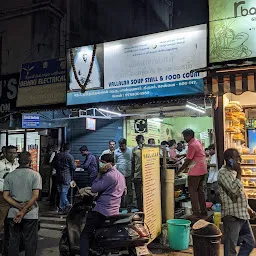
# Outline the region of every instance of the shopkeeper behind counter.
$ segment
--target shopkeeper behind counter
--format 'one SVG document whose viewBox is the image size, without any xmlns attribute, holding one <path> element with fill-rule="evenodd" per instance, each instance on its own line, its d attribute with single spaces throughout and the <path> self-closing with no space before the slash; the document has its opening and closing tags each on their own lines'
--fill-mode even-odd
<svg viewBox="0 0 256 256">
<path fill-rule="evenodd" d="M 203 146 L 200 141 L 194 138 L 194 131 L 190 129 L 185 129 L 182 133 L 186 142 L 188 143 L 188 149 L 185 162 L 179 170 L 179 173 L 184 171 L 188 169 L 188 188 L 190 195 L 192 207 L 193 215 L 194 217 L 198 217 L 207 215 L 206 202 L 205 203 L 204 184 L 205 176 L 207 173 L 207 167 L 205 154 Z"/>
</svg>

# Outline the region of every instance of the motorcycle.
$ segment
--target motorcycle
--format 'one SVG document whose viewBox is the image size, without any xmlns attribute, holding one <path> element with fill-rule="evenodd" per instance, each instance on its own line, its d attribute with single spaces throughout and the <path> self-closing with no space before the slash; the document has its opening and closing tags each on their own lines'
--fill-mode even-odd
<svg viewBox="0 0 256 256">
<path fill-rule="evenodd" d="M 103 255 L 128 255 L 132 256 L 139 255 L 151 255 L 148 250 L 146 245 L 149 241 L 150 237 L 149 229 L 144 227 L 144 213 L 133 213 L 129 214 L 122 214 L 115 216 L 107 217 L 103 226 L 95 231 L 90 248 L 90 256 Z M 80 255 L 80 235 L 86 223 L 86 217 L 89 211 L 90 211 L 94 208 L 97 195 L 92 193 L 89 188 L 84 188 L 82 193 L 79 189 L 79 195 L 75 195 L 76 199 L 66 218 L 66 226 L 62 232 L 62 236 L 59 243 L 59 251 L 61 256 L 71 256 Z"/>
</svg>

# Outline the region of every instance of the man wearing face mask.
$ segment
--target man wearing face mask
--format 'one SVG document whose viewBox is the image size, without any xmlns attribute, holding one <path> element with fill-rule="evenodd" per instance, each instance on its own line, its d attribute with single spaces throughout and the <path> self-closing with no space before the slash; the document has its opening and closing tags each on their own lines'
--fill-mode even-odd
<svg viewBox="0 0 256 256">
<path fill-rule="evenodd" d="M 242 170 L 240 165 L 241 159 L 239 152 L 235 149 L 229 148 L 224 153 L 224 157 L 226 164 L 219 171 L 218 177 L 218 181 L 220 192 L 223 223 L 224 233 L 224 256 L 237 256 L 236 248 L 238 241 L 241 243 L 240 250 L 238 255 L 249 255 L 253 249 L 255 245 L 255 241 L 254 237 L 249 220 L 251 218 L 255 219 L 256 215 L 254 211 L 249 207 L 248 202 L 241 179 L 241 174 Z"/>
<path fill-rule="evenodd" d="M 143 211 L 143 206 L 142 187 L 142 149 L 144 145 L 144 136 L 142 135 L 137 135 L 136 138 L 137 145 L 134 149 L 133 147 L 132 156 L 132 177 L 134 180 L 134 182 L 136 197 L 138 209 L 141 211 Z"/>
<path fill-rule="evenodd" d="M 114 158 L 113 154 L 105 154 L 101 156 L 99 172 L 97 178 L 93 181 L 91 189 L 92 193 L 98 193 L 98 197 L 95 208 L 89 212 L 87 217 L 86 224 L 81 234 L 80 241 L 80 255 L 85 256 L 89 256 L 89 244 L 95 229 L 99 228 L 105 223 L 106 217 L 111 216 L 118 215 L 122 196 L 126 193 L 125 179 L 123 175 L 114 167 Z"/>
</svg>

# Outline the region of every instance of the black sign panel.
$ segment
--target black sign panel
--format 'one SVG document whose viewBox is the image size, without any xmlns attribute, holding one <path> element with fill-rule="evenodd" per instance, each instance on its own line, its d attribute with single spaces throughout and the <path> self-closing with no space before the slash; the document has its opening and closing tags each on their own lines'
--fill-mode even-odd
<svg viewBox="0 0 256 256">
<path fill-rule="evenodd" d="M 16 109 L 16 104 L 18 88 L 19 80 L 19 73 L 18 73 L 13 74 L 0 76 L 0 117 L 6 116 L 7 115 L 12 112 Z"/>
<path fill-rule="evenodd" d="M 135 133 L 146 133 L 148 131 L 147 124 L 147 119 L 137 119 L 134 121 L 134 125 Z"/>
</svg>

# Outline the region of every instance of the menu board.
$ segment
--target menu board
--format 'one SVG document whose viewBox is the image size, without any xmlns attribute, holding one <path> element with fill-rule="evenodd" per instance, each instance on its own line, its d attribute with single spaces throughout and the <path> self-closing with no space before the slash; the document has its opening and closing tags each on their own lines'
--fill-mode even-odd
<svg viewBox="0 0 256 256">
<path fill-rule="evenodd" d="M 151 238 L 150 242 L 152 241 L 161 234 L 162 219 L 161 210 L 161 199 L 160 176 L 160 157 L 159 148 L 142 148 L 142 166 L 143 188 L 143 207 L 145 215 L 145 222 L 149 228 L 151 234 Z"/>
</svg>

